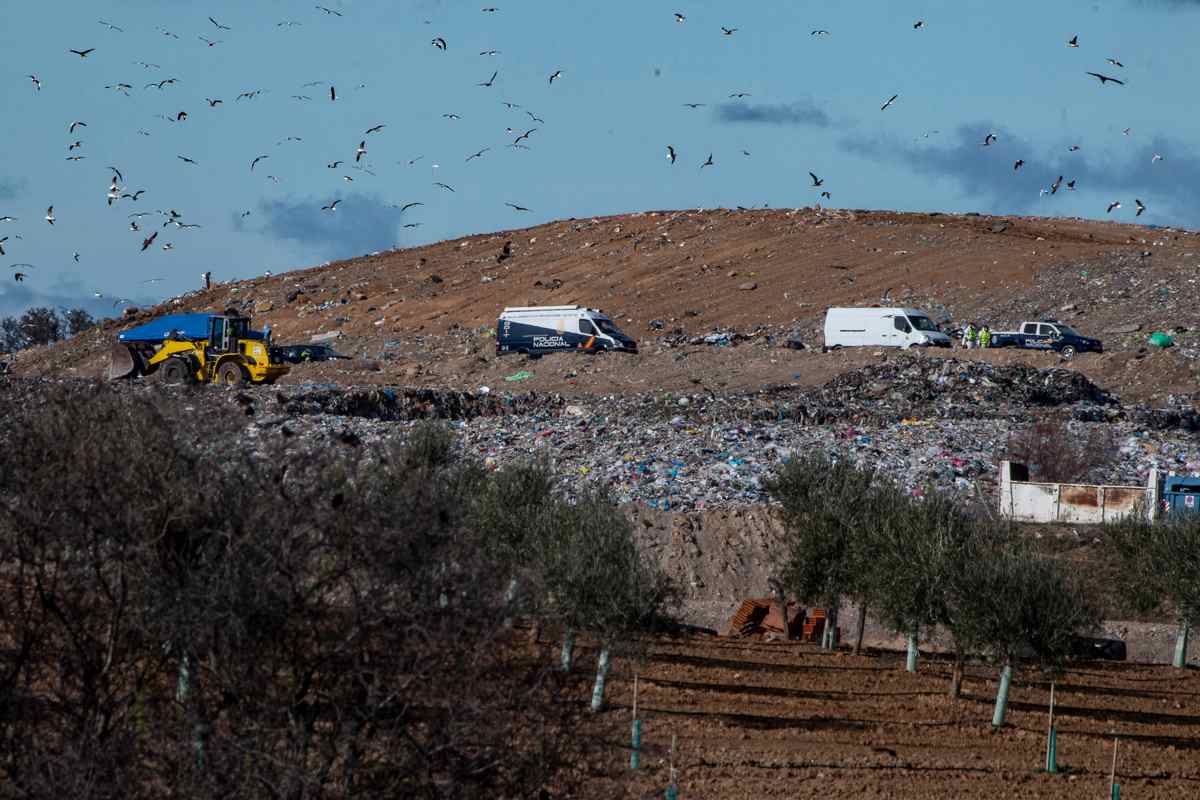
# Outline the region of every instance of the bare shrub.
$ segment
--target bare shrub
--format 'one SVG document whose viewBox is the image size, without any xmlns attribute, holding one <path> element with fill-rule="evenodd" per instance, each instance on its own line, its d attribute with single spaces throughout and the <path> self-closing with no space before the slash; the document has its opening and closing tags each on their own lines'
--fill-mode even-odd
<svg viewBox="0 0 1200 800">
<path fill-rule="evenodd" d="M 1073 425 L 1055 417 L 1045 417 L 1010 434 L 1003 457 L 1014 462 L 1027 465 L 1034 480 L 1045 482 L 1066 483 L 1081 482 L 1090 478 L 1102 479 L 1105 469 L 1115 461 L 1119 446 L 1110 428 L 1100 425 Z"/>
<path fill-rule="evenodd" d="M 194 796 L 301 797 L 325 796 L 478 797 L 534 795 L 555 776 L 573 739 L 548 668 L 516 653 L 502 624 L 507 576 L 495 569 L 483 545 L 488 533 L 470 524 L 470 510 L 485 473 L 476 463 L 457 459 L 445 433 L 423 427 L 409 445 L 287 450 L 266 441 L 244 446 L 221 413 L 185 412 L 152 393 L 43 386 L 36 400 L 18 393 L 0 395 L 0 705 L 0 783 L 19 796 L 124 797 Z"/>
</svg>

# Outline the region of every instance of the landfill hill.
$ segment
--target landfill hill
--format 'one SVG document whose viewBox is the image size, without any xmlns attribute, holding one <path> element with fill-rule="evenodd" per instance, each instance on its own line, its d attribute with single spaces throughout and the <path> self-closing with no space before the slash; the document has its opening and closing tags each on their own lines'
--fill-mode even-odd
<svg viewBox="0 0 1200 800">
<path fill-rule="evenodd" d="M 117 330 L 166 312 L 237 309 L 271 325 L 277 342 L 301 343 L 326 334 L 351 360 L 298 366 L 283 382 L 505 388 L 593 395 L 705 390 L 718 393 L 784 385 L 814 386 L 885 357 L 877 350 L 821 354 L 821 323 L 826 307 L 886 302 L 924 308 L 947 327 L 971 320 L 1005 330 L 1025 319 L 1055 317 L 1105 340 L 1107 353 L 1081 356 L 1069 365 L 1106 389 L 1119 389 L 1123 400 L 1156 403 L 1194 391 L 1200 341 L 1200 306 L 1194 302 L 1200 243 L 1190 231 L 1073 219 L 803 208 L 792 210 L 726 210 L 660 211 L 563 221 L 375 254 L 282 274 L 214 284 L 55 345 L 23 352 L 14 359 L 16 375 L 100 376 Z M 557 354 L 535 362 L 520 356 L 495 357 L 491 330 L 504 305 L 575 304 L 603 308 L 641 344 L 638 356 Z M 971 352 L 966 357 L 1045 368 L 1060 365 L 1054 353 L 1007 351 Z M 1146 346 L 1149 332 L 1172 332 L 1177 346 L 1161 351 Z M 785 348 L 787 339 L 803 341 L 806 351 Z"/>
</svg>

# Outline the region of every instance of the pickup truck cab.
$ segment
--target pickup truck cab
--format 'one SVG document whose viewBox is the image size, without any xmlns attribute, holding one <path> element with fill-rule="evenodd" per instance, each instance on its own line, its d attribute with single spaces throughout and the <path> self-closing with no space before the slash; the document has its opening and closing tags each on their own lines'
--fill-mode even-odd
<svg viewBox="0 0 1200 800">
<path fill-rule="evenodd" d="M 1078 352 L 1104 352 L 1101 340 L 1083 336 L 1067 325 L 1052 320 L 1048 321 L 1024 321 L 1018 331 L 992 332 L 991 347 L 1016 347 L 1026 349 L 1056 350 L 1063 358 L 1070 359 Z"/>
</svg>

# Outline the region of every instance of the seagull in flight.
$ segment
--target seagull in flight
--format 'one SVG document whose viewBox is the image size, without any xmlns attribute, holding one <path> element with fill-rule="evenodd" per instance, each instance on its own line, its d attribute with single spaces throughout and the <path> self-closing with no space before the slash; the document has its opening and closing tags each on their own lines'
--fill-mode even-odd
<svg viewBox="0 0 1200 800">
<path fill-rule="evenodd" d="M 1069 146 L 1068 151 L 1071 152 L 1075 152 L 1080 150 L 1082 146 L 1075 144 Z"/>
<path fill-rule="evenodd" d="M 1067 41 L 1067 47 L 1078 48 L 1078 35 L 1074 35 L 1071 39 Z"/>
<path fill-rule="evenodd" d="M 667 157 L 670 163 L 673 164 L 676 162 L 677 156 L 675 149 L 671 145 L 667 145 Z"/>
<path fill-rule="evenodd" d="M 447 190 L 453 193 L 455 190 L 447 184 L 439 182 L 435 182 L 434 185 Z"/>
<path fill-rule="evenodd" d="M 50 225 L 54 225 L 55 217 L 53 211 L 53 205 L 48 207 L 45 218 L 44 218 Z"/>
<path fill-rule="evenodd" d="M 1119 61 L 1118 59 L 1114 58 L 1105 58 L 1106 62 L 1110 64 L 1120 68 L 1124 68 L 1124 64 Z"/>
<path fill-rule="evenodd" d="M 684 103 L 683 106 L 693 109 L 693 110 L 702 107 L 706 105 L 705 103 Z"/>
<path fill-rule="evenodd" d="M 110 30 L 118 32 L 124 32 L 123 29 L 104 20 L 98 20 L 99 24 L 103 25 Z"/>
<path fill-rule="evenodd" d="M 549 76 L 549 84 L 551 85 L 556 78 L 560 77 L 563 73 L 562 69 L 558 69 Z"/>
<path fill-rule="evenodd" d="M 253 171 L 254 167 L 262 160 L 270 157 L 264 154 L 257 157 L 253 159 L 250 165 L 250 171 Z"/>
<path fill-rule="evenodd" d="M 178 155 L 177 158 L 178 158 L 186 163 L 190 164 L 197 165 L 198 162 L 186 156 L 182 155 Z"/>
<path fill-rule="evenodd" d="M 1019 168 L 1025 164 L 1025 161 L 1022 159 L 1018 159 L 1014 164 L 1013 168 L 1016 172 Z"/>
<path fill-rule="evenodd" d="M 486 50 L 479 53 L 480 56 L 490 56 L 497 55 L 502 52 L 498 50 L 493 49 L 489 50 Z"/>
<path fill-rule="evenodd" d="M 211 16 L 209 16 L 208 19 L 217 29 L 222 30 L 233 30 L 228 26 L 223 25 L 217 21 Z"/>
<path fill-rule="evenodd" d="M 1111 203 L 1107 206 L 1106 213 L 1110 213 L 1115 209 L 1120 209 L 1121 205 L 1120 201 L 1115 201 Z"/>
<path fill-rule="evenodd" d="M 1061 174 L 1053 183 L 1050 188 L 1050 192 L 1052 195 L 1055 194 L 1060 187 L 1063 179 Z"/>
<path fill-rule="evenodd" d="M 364 139 L 360 144 L 356 150 L 356 155 L 355 159 L 356 163 L 360 161 L 362 156 L 367 153 L 367 150 Z"/>
<path fill-rule="evenodd" d="M 710 153 L 706 161 L 701 164 L 700 169 L 702 169 L 705 167 L 714 165 L 712 152 Z"/>
<path fill-rule="evenodd" d="M 150 236 L 144 239 L 141 245 L 141 252 L 145 252 L 153 244 L 158 234 L 158 230 L 152 232 Z"/>
<path fill-rule="evenodd" d="M 329 204 L 325 206 L 322 206 L 321 210 L 326 211 L 335 212 L 338 204 L 342 201 L 339 199 L 333 201 Z"/>
<path fill-rule="evenodd" d="M 674 18 L 677 23 L 681 24 L 685 21 L 686 17 L 681 13 L 675 12 L 674 14 Z"/>
<path fill-rule="evenodd" d="M 830 31 L 823 29 L 818 29 L 811 31 L 810 36 L 829 36 L 831 35 Z"/>
<path fill-rule="evenodd" d="M 1123 81 L 1115 78 L 1098 73 L 1092 72 L 1086 72 L 1085 74 L 1095 77 L 1100 80 L 1101 84 L 1102 85 L 1108 82 L 1113 82 L 1119 85 L 1125 85 Z"/>
<path fill-rule="evenodd" d="M 31 79 L 32 84 L 37 91 L 41 91 L 41 82 L 39 78 L 35 75 L 30 75 L 26 76 Z"/>
<path fill-rule="evenodd" d="M 77 127 L 87 127 L 87 123 L 80 121 L 73 121 L 70 125 L 68 131 L 69 133 L 73 134 Z"/>
<path fill-rule="evenodd" d="M 498 71 L 494 71 L 492 76 L 487 81 L 478 83 L 477 85 L 483 87 L 490 87 L 493 85 L 494 81 L 498 74 Z"/>
<path fill-rule="evenodd" d="M 886 110 L 889 106 L 893 104 L 898 97 L 898 94 L 893 94 L 881 107 L 880 111 Z"/>
<path fill-rule="evenodd" d="M 746 97 L 751 96 L 750 93 L 744 92 L 734 93 L 729 95 L 729 98 L 734 99 L 741 99 Z"/>
<path fill-rule="evenodd" d="M 524 112 L 534 121 L 540 123 L 544 124 L 545 122 L 544 120 L 538 117 L 529 111 Z"/>
<path fill-rule="evenodd" d="M 1155 152 L 1152 156 L 1152 163 L 1162 160 L 1163 158 L 1160 154 L 1156 153 Z"/>
<path fill-rule="evenodd" d="M 994 133 L 989 132 L 985 137 L 984 141 L 981 146 L 989 146 L 997 140 L 997 138 Z"/>
<path fill-rule="evenodd" d="M 399 213 L 403 213 L 405 211 L 410 208 L 424 205 L 424 202 L 414 201 L 405 204 L 399 207 Z"/>
<path fill-rule="evenodd" d="M 518 212 L 527 212 L 531 209 L 521 206 L 520 206 L 506 201 L 505 205 L 508 206 Z"/>
<path fill-rule="evenodd" d="M 812 187 L 818 187 L 823 186 L 824 180 L 820 178 L 810 171 L 809 174 L 812 180 Z"/>
<path fill-rule="evenodd" d="M 730 36 L 738 30 L 737 28 L 729 28 L 722 26 L 720 26 L 724 36 Z"/>
<path fill-rule="evenodd" d="M 341 17 L 344 15 L 340 11 L 334 10 L 323 6 L 317 5 L 316 8 L 324 12 L 328 15 L 335 15 Z"/>
<path fill-rule="evenodd" d="M 69 49 L 68 53 L 69 52 L 77 55 L 82 58 L 86 58 L 89 54 L 95 50 L 95 48 L 89 48 L 85 50 L 81 50 Z"/>
<path fill-rule="evenodd" d="M 447 44 L 445 39 L 441 37 L 436 37 L 430 42 L 434 47 L 440 50 L 445 51 L 447 48 Z"/>
<path fill-rule="evenodd" d="M 366 130 L 364 134 L 368 135 L 382 131 L 386 126 L 386 124 L 378 124 Z"/>
<path fill-rule="evenodd" d="M 1139 216 L 1146 210 L 1146 206 L 1140 200 L 1135 198 L 1136 213 L 1134 217 Z"/>
<path fill-rule="evenodd" d="M 466 163 L 473 159 L 480 157 L 491 148 L 483 148 L 483 149 L 471 155 L 466 158 Z"/>
<path fill-rule="evenodd" d="M 913 30 L 924 28 L 924 20 L 917 20 L 913 25 Z"/>
</svg>

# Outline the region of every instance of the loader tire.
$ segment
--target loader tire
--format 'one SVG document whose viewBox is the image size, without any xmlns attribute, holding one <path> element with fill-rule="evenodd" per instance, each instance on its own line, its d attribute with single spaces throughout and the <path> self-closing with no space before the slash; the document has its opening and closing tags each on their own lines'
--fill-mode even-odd
<svg viewBox="0 0 1200 800">
<path fill-rule="evenodd" d="M 190 382 L 192 374 L 188 364 L 182 359 L 173 357 L 166 360 L 160 368 L 160 379 L 165 383 L 173 384 Z"/>
<path fill-rule="evenodd" d="M 230 361 L 221 365 L 218 371 L 218 382 L 223 385 L 232 386 L 238 386 L 245 382 L 246 378 L 245 373 L 240 364 Z"/>
</svg>

